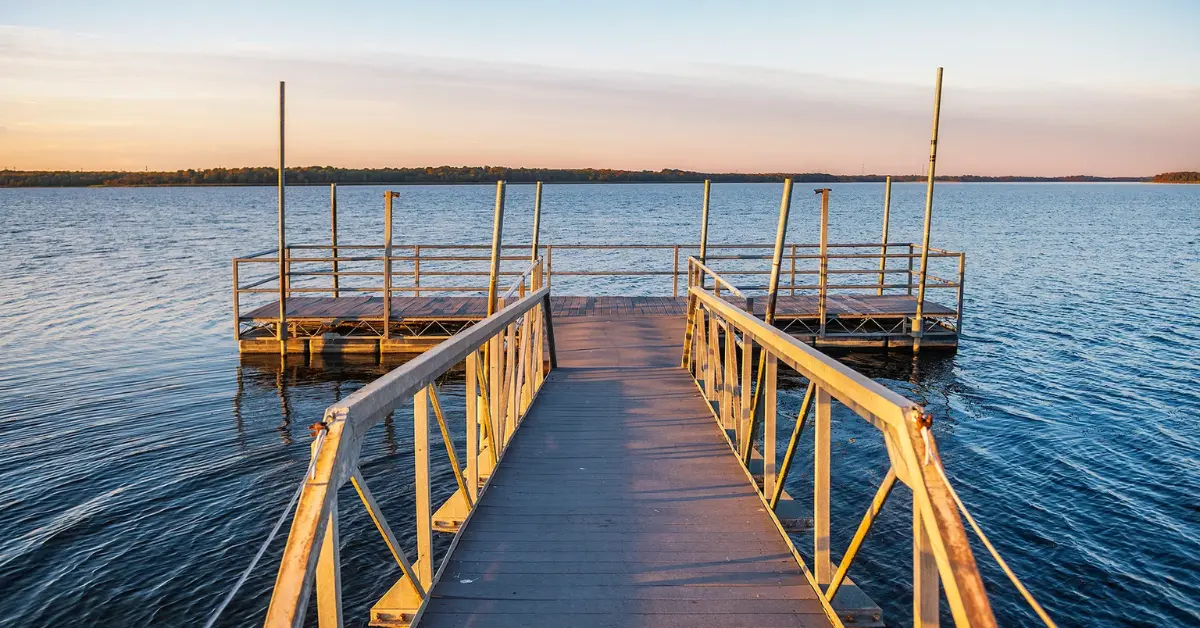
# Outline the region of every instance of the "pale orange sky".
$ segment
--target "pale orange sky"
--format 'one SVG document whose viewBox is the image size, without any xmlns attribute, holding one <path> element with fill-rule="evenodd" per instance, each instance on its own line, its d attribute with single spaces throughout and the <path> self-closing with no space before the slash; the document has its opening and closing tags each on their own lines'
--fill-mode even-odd
<svg viewBox="0 0 1200 628">
<path fill-rule="evenodd" d="M 136 24 L 90 25 L 78 19 L 67 28 L 52 27 L 52 17 L 27 16 L 27 24 L 0 27 L 0 169 L 164 170 L 275 164 L 277 147 L 277 80 L 288 80 L 288 164 L 365 167 L 487 164 L 536 167 L 678 168 L 705 171 L 822 171 L 838 173 L 918 173 L 926 164 L 935 66 L 946 66 L 938 171 L 946 174 L 1131 175 L 1200 168 L 1200 77 L 1141 73 L 1135 63 L 1117 73 L 1085 70 L 1043 55 L 1034 61 L 1018 51 L 1031 43 L 1013 41 L 1011 50 L 959 40 L 957 48 L 908 50 L 906 63 L 843 59 L 840 65 L 781 48 L 780 56 L 797 60 L 775 65 L 748 55 L 753 41 L 769 47 L 768 40 L 742 32 L 747 46 L 691 61 L 709 48 L 691 41 L 695 52 L 654 49 L 633 53 L 586 49 L 567 40 L 548 43 L 515 38 L 490 49 L 484 41 L 420 43 L 411 21 L 397 45 L 334 31 L 333 42 L 317 37 L 322 19 L 313 15 L 312 47 L 301 37 L 254 42 L 253 35 L 194 30 L 143 38 Z M 425 15 L 431 27 L 446 30 L 453 20 Z M 664 37 L 683 36 L 664 23 Z"/>
</svg>

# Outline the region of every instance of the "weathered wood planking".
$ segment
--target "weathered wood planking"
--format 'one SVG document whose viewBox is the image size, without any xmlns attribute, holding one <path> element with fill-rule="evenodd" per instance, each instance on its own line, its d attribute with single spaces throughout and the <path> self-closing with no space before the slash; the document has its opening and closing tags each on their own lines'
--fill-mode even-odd
<svg viewBox="0 0 1200 628">
<path fill-rule="evenodd" d="M 418 623 L 423 627 L 474 626 L 829 626 L 819 603 L 685 371 L 678 367 L 682 317 L 622 315 L 562 318 L 555 325 L 560 362 L 524 422 L 446 566 Z M 633 306 L 632 300 L 613 302 L 569 297 L 559 303 L 570 312 Z M 661 301 L 648 301 L 638 307 L 669 305 Z"/>
<path fill-rule="evenodd" d="M 553 315 L 557 317 L 592 316 L 684 316 L 687 298 L 640 296 L 630 297 L 612 296 L 590 297 L 552 296 Z M 290 297 L 287 301 L 287 318 L 294 320 L 320 321 L 345 320 L 381 320 L 383 316 L 383 297 Z M 486 316 L 486 297 L 393 297 L 391 312 L 394 320 L 478 320 Z M 831 316 L 846 318 L 914 316 L 917 305 L 916 298 L 903 295 L 888 295 L 849 294 L 845 295 L 829 295 L 827 313 Z M 776 319 L 809 318 L 818 316 L 817 296 L 813 295 L 782 296 L 778 298 Z M 244 314 L 241 319 L 267 322 L 278 320 L 278 302 L 272 302 Z M 923 310 L 926 315 L 952 315 L 954 310 L 932 302 L 926 302 Z M 765 313 L 765 297 L 755 299 L 755 313 L 761 318 Z M 744 307 L 744 301 L 730 296 L 728 302 Z"/>
</svg>

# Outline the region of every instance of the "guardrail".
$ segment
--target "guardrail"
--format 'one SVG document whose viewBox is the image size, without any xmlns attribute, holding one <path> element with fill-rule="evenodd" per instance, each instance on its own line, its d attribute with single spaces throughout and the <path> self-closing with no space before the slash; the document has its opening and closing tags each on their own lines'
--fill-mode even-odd
<svg viewBox="0 0 1200 628">
<path fill-rule="evenodd" d="M 996 626 L 995 620 L 950 487 L 943 473 L 928 417 L 923 408 L 725 301 L 698 281 L 689 290 L 682 367 L 689 369 L 746 470 L 755 431 L 761 425 L 763 467 L 760 497 L 772 514 L 777 506 L 811 410 L 814 406 L 813 551 L 810 563 L 793 546 L 791 551 L 811 584 L 826 601 L 830 603 L 844 582 L 869 530 L 898 481 L 912 489 L 912 528 L 914 532 L 914 624 L 937 625 L 940 582 L 957 626 Z M 839 564 L 832 564 L 830 542 L 831 404 L 835 399 L 879 430 L 886 445 L 890 467 Z M 777 376 L 780 362 L 810 381 L 784 456 L 777 465 Z M 759 373 L 751 372 L 756 348 L 760 354 Z M 716 284 L 729 284 L 714 276 Z"/>
<path fill-rule="evenodd" d="M 391 296 L 486 294 L 490 255 L 483 254 L 491 245 L 458 245 L 426 244 L 392 245 L 392 254 L 384 256 L 385 245 L 339 244 L 293 244 L 285 247 L 285 297 L 327 295 L 335 297 L 372 295 Z M 830 293 L 920 295 L 922 280 L 914 262 L 922 257 L 920 243 L 862 243 L 828 244 L 822 256 L 819 244 L 791 243 L 783 249 L 779 294 L 817 293 L 823 304 Z M 691 286 L 687 258 L 699 255 L 699 244 L 545 244 L 539 246 L 547 286 L 557 277 L 626 277 L 656 280 L 669 277 L 672 296 L 680 296 L 680 279 L 684 277 L 684 292 Z M 709 244 L 702 263 L 731 280 L 725 288 L 739 295 L 770 289 L 760 279 L 771 273 L 764 261 L 771 259 L 769 244 Z M 272 249 L 233 259 L 233 305 L 236 337 L 241 338 L 243 298 L 259 294 L 279 298 L 278 250 Z M 953 315 L 939 317 L 945 327 L 957 333 L 961 326 L 966 254 L 931 248 L 927 257 L 934 266 L 924 279 L 927 290 L 955 290 Z M 530 261 L 528 245 L 503 245 L 499 277 L 523 276 L 512 264 Z M 604 252 L 664 255 L 661 267 L 655 262 L 623 260 L 606 267 L 598 256 Z M 554 251 L 558 249 L 567 266 L 554 270 Z M 248 278 L 247 272 L 259 266 L 264 272 Z M 816 276 L 816 284 L 806 278 Z"/>
<path fill-rule="evenodd" d="M 454 476 L 471 510 L 478 502 L 481 480 L 501 459 L 512 436 L 545 381 L 544 359 L 548 357 L 551 370 L 556 367 L 549 287 L 538 286 L 527 295 L 515 301 L 327 409 L 313 444 L 313 466 L 303 485 L 267 612 L 266 626 L 300 626 L 315 587 L 321 625 L 342 625 L 337 488 L 351 481 L 404 576 L 395 588 L 415 613 L 424 602 L 434 580 L 430 470 L 430 407 L 440 428 Z M 410 561 L 362 477 L 358 464 L 364 434 L 408 399 L 413 398 L 417 553 Z M 466 361 L 466 465 L 459 467 L 434 382 L 445 372 Z"/>
</svg>

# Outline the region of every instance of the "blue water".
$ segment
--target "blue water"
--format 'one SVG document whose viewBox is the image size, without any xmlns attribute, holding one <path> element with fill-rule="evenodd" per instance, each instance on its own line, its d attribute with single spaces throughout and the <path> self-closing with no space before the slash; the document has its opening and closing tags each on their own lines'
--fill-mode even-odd
<svg viewBox="0 0 1200 628">
<path fill-rule="evenodd" d="M 0 189 L 0 352 L 0 405 L 6 413 L 0 507 L 0 625 L 182 625 L 201 621 L 235 581 L 287 501 L 308 459 L 307 425 L 319 419 L 323 408 L 392 367 L 369 360 L 239 359 L 231 332 L 230 258 L 274 246 L 275 194 L 270 188 Z M 933 245 L 968 252 L 964 334 L 956 356 L 852 355 L 842 359 L 930 408 L 949 476 L 998 548 L 1061 625 L 1200 625 L 1200 314 L 1200 187 L 1129 184 L 947 184 L 938 186 Z M 547 185 L 542 242 L 668 243 L 697 240 L 700 188 L 692 185 Z M 491 186 L 402 187 L 396 210 L 397 242 L 484 242 L 490 229 Z M 882 607 L 890 624 L 909 625 L 910 534 L 906 491 L 897 490 L 850 573 Z M 843 548 L 887 467 L 873 428 L 844 411 L 835 414 L 834 549 Z M 362 469 L 404 542 L 412 546 L 411 415 L 402 411 L 367 436 Z M 349 625 L 365 625 L 366 610 L 399 575 L 352 492 L 343 496 L 343 555 Z M 772 241 L 780 186 L 727 184 L 713 186 L 711 238 L 714 242 Z M 833 185 L 830 240 L 870 242 L 879 239 L 881 184 Z M 341 242 L 377 243 L 382 235 L 382 187 L 340 188 Z M 289 190 L 289 241 L 325 242 L 327 236 L 327 188 Z M 223 618 L 223 626 L 260 623 L 282 542 L 278 540 Z M 980 547 L 976 551 L 1001 625 L 1032 625 L 1035 621 Z M 893 190 L 892 241 L 919 241 L 924 187 L 902 183 Z M 556 292 L 669 294 L 669 280 L 561 279 Z M 814 242 L 817 237 L 817 198 L 800 186 L 793 202 L 789 241 Z M 526 242 L 531 221 L 532 187 L 510 186 L 505 239 Z M 655 264 L 669 271 L 670 253 L 609 253 L 597 259 L 610 266 Z M 788 489 L 803 500 L 811 478 L 802 462 Z M 437 495 L 453 490 L 449 472 L 435 460 Z M 451 377 L 445 384 L 448 405 L 461 404 L 461 385 Z M 555 252 L 555 268 L 595 263 Z M 799 407 L 798 384 L 783 394 L 784 411 Z"/>
</svg>

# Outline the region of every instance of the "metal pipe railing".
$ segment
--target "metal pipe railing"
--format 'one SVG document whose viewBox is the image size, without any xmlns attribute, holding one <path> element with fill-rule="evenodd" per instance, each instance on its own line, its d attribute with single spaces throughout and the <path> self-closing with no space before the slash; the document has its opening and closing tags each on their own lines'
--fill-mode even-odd
<svg viewBox="0 0 1200 628">
<path fill-rule="evenodd" d="M 435 571 L 433 566 L 430 448 L 430 412 L 431 406 L 447 450 L 454 451 L 446 416 L 438 399 L 436 380 L 465 360 L 467 377 L 465 420 L 468 441 L 466 467 L 459 467 L 456 455 L 448 458 L 465 504 L 473 511 L 481 493 L 487 490 L 491 478 L 482 470 L 496 466 L 548 375 L 542 364 L 548 350 L 551 369 L 556 366 L 549 287 L 536 290 L 371 383 L 326 410 L 322 421 L 313 427 L 320 445 L 313 448 L 314 463 L 302 486 L 268 608 L 265 626 L 282 628 L 302 625 L 310 597 L 316 592 L 318 616 L 341 617 L 338 488 L 351 481 L 403 575 L 397 584 L 411 604 L 400 612 L 410 619 L 420 610 L 446 564 Z M 411 560 L 364 482 L 358 463 L 365 433 L 408 400 L 413 400 L 417 552 Z"/>
<path fill-rule="evenodd" d="M 371 254 L 349 255 L 345 252 L 387 252 L 386 244 L 342 244 L 286 244 L 288 270 L 283 276 L 285 294 L 399 294 L 417 296 L 428 294 L 481 293 L 487 288 L 475 285 L 455 285 L 445 279 L 489 276 L 491 256 L 472 253 L 489 249 L 489 244 L 392 244 L 391 255 Z M 964 253 L 907 243 L 826 243 L 826 255 L 820 255 L 820 244 L 788 243 L 780 256 L 788 265 L 781 270 L 780 290 L 795 296 L 799 291 L 816 291 L 823 302 L 833 293 L 868 291 L 880 296 L 897 289 L 911 297 L 919 289 L 920 278 L 914 262 L 924 256 L 931 268 L 925 274 L 925 289 L 957 289 L 953 315 L 923 313 L 923 320 L 960 330 L 965 261 Z M 692 270 L 680 262 L 699 246 L 688 244 L 582 244 L 539 245 L 544 253 L 541 272 L 547 286 L 553 274 L 570 277 L 670 278 L 672 296 L 679 297 L 681 277 L 690 279 Z M 720 289 L 744 298 L 747 292 L 770 290 L 758 282 L 736 283 L 734 279 L 769 275 L 770 244 L 709 244 L 703 274 L 721 276 Z M 278 249 L 269 249 L 234 259 L 235 328 L 240 329 L 244 307 L 240 297 L 281 291 L 258 288 L 281 280 L 277 274 L 247 278 L 241 264 L 279 265 Z M 599 267 L 604 258 L 585 255 L 605 251 L 661 251 L 671 256 L 670 266 L 655 267 L 632 259 L 623 266 Z M 500 245 L 497 261 L 504 266 L 516 262 L 528 263 L 528 246 L 520 244 Z M 553 271 L 552 262 L 555 247 L 568 252 L 569 266 Z M 501 268 L 496 277 L 520 277 L 527 272 Z M 374 286 L 353 280 L 372 277 L 384 277 L 383 285 Z M 836 282 L 834 277 L 868 277 L 875 281 Z M 763 266 L 735 268 L 738 261 L 748 264 L 763 262 Z M 906 260 L 907 266 L 888 266 L 888 260 Z M 309 279 L 327 279 L 328 287 L 314 285 Z M 955 260 L 957 268 L 938 266 L 948 260 Z M 886 276 L 906 276 L 905 281 L 887 281 Z M 818 277 L 817 283 L 802 282 L 801 277 Z M 306 254 L 301 251 L 325 252 L 329 255 Z M 398 277 L 407 278 L 403 285 L 395 282 Z M 376 269 L 362 267 L 377 264 Z"/>
<path fill-rule="evenodd" d="M 930 420 L 922 407 L 845 366 L 696 285 L 690 287 L 682 366 L 690 371 L 700 389 L 713 402 L 712 411 L 719 425 L 734 434 L 726 439 L 735 453 L 754 446 L 754 422 L 762 422 L 762 484 L 759 496 L 773 517 L 811 409 L 816 408 L 810 429 L 815 432 L 813 487 L 813 551 L 806 561 L 783 533 L 798 564 L 828 610 L 876 517 L 897 481 L 911 488 L 914 538 L 915 609 L 937 601 L 939 579 L 956 625 L 991 626 L 997 625 L 948 482 L 940 471 L 941 462 L 929 428 Z M 832 471 L 831 430 L 832 402 L 836 400 L 883 433 L 890 469 L 840 562 L 834 566 L 831 549 L 831 499 Z M 779 364 L 787 365 L 809 381 L 809 387 L 781 465 L 777 460 L 777 380 Z M 746 399 L 755 375 L 747 366 L 755 345 L 764 357 L 760 371 L 763 402 L 754 407 L 759 416 L 752 421 Z M 735 337 L 741 339 L 742 351 L 736 351 L 731 344 Z"/>
</svg>

